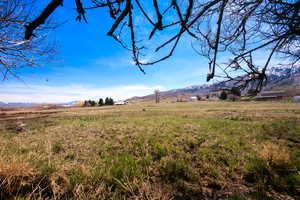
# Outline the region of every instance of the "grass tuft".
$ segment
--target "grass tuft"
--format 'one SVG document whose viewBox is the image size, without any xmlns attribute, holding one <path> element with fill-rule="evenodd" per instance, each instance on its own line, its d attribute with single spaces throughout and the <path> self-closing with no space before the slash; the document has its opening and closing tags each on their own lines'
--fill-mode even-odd
<svg viewBox="0 0 300 200">
<path fill-rule="evenodd" d="M 186 180 L 190 180 L 191 178 L 191 170 L 188 164 L 185 160 L 181 160 L 173 159 L 172 158 L 167 160 L 166 161 L 163 167 L 162 168 L 162 173 L 164 177 L 163 178 L 167 181 L 173 182 L 179 179 Z"/>
</svg>

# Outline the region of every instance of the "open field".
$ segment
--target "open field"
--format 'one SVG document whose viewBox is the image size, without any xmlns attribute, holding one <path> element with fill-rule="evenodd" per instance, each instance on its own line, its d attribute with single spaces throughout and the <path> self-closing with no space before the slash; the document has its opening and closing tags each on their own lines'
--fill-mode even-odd
<svg viewBox="0 0 300 200">
<path fill-rule="evenodd" d="M 142 104 L 120 106 L 85 108 L 64 108 L 44 110 L 38 109 L 29 109 L 0 112 L 0 200 L 13 199 L 117 199 L 231 199 L 235 200 L 252 199 L 300 199 L 300 104 L 283 102 L 192 102 L 194 103 Z"/>
</svg>

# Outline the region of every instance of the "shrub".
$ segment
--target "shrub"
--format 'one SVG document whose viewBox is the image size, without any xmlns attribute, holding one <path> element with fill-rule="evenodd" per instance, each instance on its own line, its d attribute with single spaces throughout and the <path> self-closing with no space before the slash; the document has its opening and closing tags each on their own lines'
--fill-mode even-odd
<svg viewBox="0 0 300 200">
<path fill-rule="evenodd" d="M 254 184 L 256 191 L 255 195 L 262 196 L 266 196 L 267 192 L 271 189 L 273 189 L 279 192 L 285 192 L 291 195 L 299 195 L 300 177 L 297 173 L 296 167 L 292 165 L 289 154 L 288 150 L 282 147 L 272 143 L 264 143 L 260 149 L 259 158 L 253 159 L 250 163 L 246 169 L 246 172 L 244 178 L 247 182 Z"/>
<path fill-rule="evenodd" d="M 40 176 L 37 170 L 29 165 L 29 164 L 15 159 L 10 161 L 10 162 L 5 161 L 0 158 L 0 197 L 6 197 L 6 195 L 10 195 L 23 194 L 30 193 L 35 186 L 40 180 Z"/>
<path fill-rule="evenodd" d="M 60 143 L 55 143 L 54 145 L 53 143 L 52 150 L 53 153 L 58 153 L 64 150 L 63 147 L 64 146 Z"/>
<path fill-rule="evenodd" d="M 231 94 L 238 96 L 241 96 L 241 92 L 239 88 L 237 87 L 232 87 L 231 90 Z"/>
<path fill-rule="evenodd" d="M 263 144 L 259 154 L 260 158 L 268 163 L 270 166 L 275 167 L 284 168 L 289 166 L 290 162 L 290 155 L 287 149 L 283 147 L 270 142 L 268 142 Z"/>
<path fill-rule="evenodd" d="M 223 90 L 220 95 L 219 98 L 221 100 L 226 100 L 227 98 L 227 93 Z"/>
<path fill-rule="evenodd" d="M 92 100 L 85 100 L 84 102 L 84 106 L 88 107 L 89 106 L 95 106 L 96 104 L 96 102 Z"/>
<path fill-rule="evenodd" d="M 151 153 L 151 154 L 153 158 L 153 160 L 159 160 L 163 157 L 167 155 L 167 148 L 164 146 L 158 143 L 156 143 L 155 145 L 154 143 L 153 149 Z"/>
<path fill-rule="evenodd" d="M 96 105 L 96 102 L 92 100 L 89 100 L 90 107 L 91 105 L 92 107 Z"/>
</svg>

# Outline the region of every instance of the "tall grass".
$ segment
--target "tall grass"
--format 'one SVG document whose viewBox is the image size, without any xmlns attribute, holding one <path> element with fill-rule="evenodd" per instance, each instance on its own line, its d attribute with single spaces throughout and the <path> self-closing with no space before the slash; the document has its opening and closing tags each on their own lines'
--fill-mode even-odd
<svg viewBox="0 0 300 200">
<path fill-rule="evenodd" d="M 285 103 L 256 103 L 200 102 L 198 103 L 184 103 L 114 107 L 104 110 L 100 108 L 75 110 L 45 119 L 27 119 L 22 122 L 24 128 L 18 132 L 13 131 L 8 124 L 14 124 L 15 120 L 7 120 L 0 125 L 0 199 L 52 199 L 191 199 L 297 199 L 300 195 L 300 108 L 299 104 Z"/>
</svg>

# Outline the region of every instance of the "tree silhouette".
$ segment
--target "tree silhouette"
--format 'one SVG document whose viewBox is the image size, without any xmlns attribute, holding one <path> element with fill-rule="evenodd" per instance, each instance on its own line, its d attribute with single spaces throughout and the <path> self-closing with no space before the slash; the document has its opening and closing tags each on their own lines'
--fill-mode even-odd
<svg viewBox="0 0 300 200">
<path fill-rule="evenodd" d="M 219 99 L 224 100 L 228 99 L 227 98 L 227 94 L 226 91 L 222 90 L 220 95 L 219 98 Z"/>
<path fill-rule="evenodd" d="M 103 100 L 104 99 L 100 98 L 98 104 L 99 106 L 103 106 L 104 104 Z"/>
<path fill-rule="evenodd" d="M 114 100 L 111 98 L 109 98 L 109 101 L 110 105 L 114 105 Z"/>
<path fill-rule="evenodd" d="M 105 100 L 105 105 L 110 105 L 110 101 L 108 97 L 106 97 Z"/>
<path fill-rule="evenodd" d="M 241 92 L 239 88 L 237 87 L 232 87 L 230 91 L 231 93 L 232 94 L 237 96 L 241 96 Z"/>
<path fill-rule="evenodd" d="M 27 30 L 26 22 L 32 19 L 33 16 L 30 10 L 33 5 L 33 1 L 17 0 L 2 0 L 0 3 L 0 79 L 5 80 L 12 76 L 19 78 L 17 73 L 18 69 L 26 67 L 35 67 L 40 66 L 44 63 L 48 63 L 52 60 L 55 53 L 55 46 L 51 44 L 47 39 L 47 32 L 55 27 L 49 23 L 44 22 L 44 26 L 38 28 L 35 32 L 35 37 L 28 40 L 24 40 L 24 23 Z"/>
</svg>

